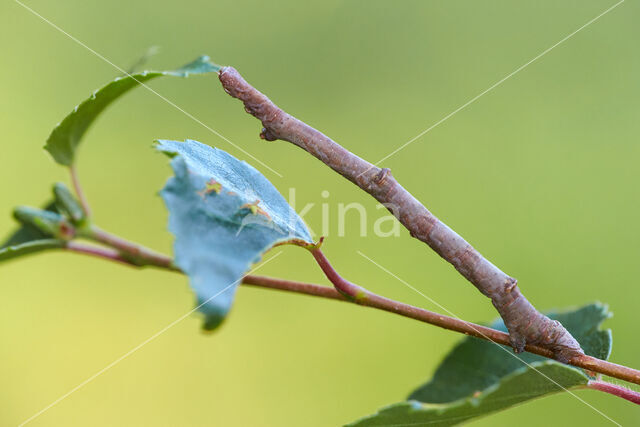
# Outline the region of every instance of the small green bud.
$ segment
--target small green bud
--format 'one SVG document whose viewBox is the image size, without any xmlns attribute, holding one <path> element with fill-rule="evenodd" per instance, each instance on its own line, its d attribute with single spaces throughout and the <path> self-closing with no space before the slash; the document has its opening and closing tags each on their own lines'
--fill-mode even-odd
<svg viewBox="0 0 640 427">
<path fill-rule="evenodd" d="M 71 240 L 75 235 L 75 229 L 63 216 L 57 213 L 30 207 L 21 206 L 14 209 L 14 217 L 23 224 L 32 226 L 50 236 L 64 240 Z"/>
<path fill-rule="evenodd" d="M 57 207 L 68 216 L 72 223 L 76 225 L 83 223 L 86 217 L 83 209 L 67 187 L 61 183 L 56 183 L 53 188 L 53 193 L 55 197 Z"/>
</svg>

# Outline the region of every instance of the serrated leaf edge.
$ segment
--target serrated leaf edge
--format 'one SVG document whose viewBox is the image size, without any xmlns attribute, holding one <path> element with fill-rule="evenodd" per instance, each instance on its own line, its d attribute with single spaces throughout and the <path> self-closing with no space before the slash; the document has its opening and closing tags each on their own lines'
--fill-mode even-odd
<svg viewBox="0 0 640 427">
<path fill-rule="evenodd" d="M 355 426 L 362 422 L 379 417 L 384 411 L 403 405 L 409 406 L 409 411 L 417 413 L 427 410 L 436 410 L 445 411 L 469 403 L 473 406 L 480 406 L 483 400 L 487 399 L 492 393 L 496 391 L 507 381 L 524 374 L 529 370 L 539 370 L 539 368 L 546 366 L 555 366 L 570 370 L 584 378 L 586 385 L 590 378 L 577 368 L 562 364 L 551 360 L 539 361 L 530 363 L 518 369 L 503 377 L 497 382 L 483 390 L 479 391 L 479 394 L 462 398 L 457 400 L 445 403 L 426 403 L 415 400 L 409 400 L 388 405 L 381 408 L 373 414 L 366 416 L 346 425 L 346 427 Z M 535 396 L 521 402 L 523 404 L 532 400 L 545 397 L 556 392 L 550 392 L 539 396 Z M 459 417 L 462 419 L 479 418 L 480 416 L 470 416 L 468 417 Z M 499 410 L 494 411 L 489 411 L 481 416 L 488 415 Z M 580 388 L 580 386 L 575 386 L 571 388 Z M 559 388 L 557 392 L 564 391 Z"/>
</svg>

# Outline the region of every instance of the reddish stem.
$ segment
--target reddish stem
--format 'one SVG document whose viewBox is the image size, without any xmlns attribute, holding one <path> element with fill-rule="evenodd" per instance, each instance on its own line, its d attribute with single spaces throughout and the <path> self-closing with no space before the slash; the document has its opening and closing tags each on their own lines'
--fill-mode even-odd
<svg viewBox="0 0 640 427">
<path fill-rule="evenodd" d="M 109 248 L 105 248 L 86 245 L 71 241 L 66 244 L 65 249 L 77 253 L 93 256 L 128 265 L 133 266 L 129 260 L 124 257 L 117 251 Z"/>
<path fill-rule="evenodd" d="M 130 262 L 137 265 L 151 265 L 172 270 L 179 270 L 173 263 L 173 260 L 165 255 L 156 252 L 143 246 L 139 245 L 107 232 L 93 225 L 86 234 L 86 237 L 116 249 L 127 256 Z"/>
<path fill-rule="evenodd" d="M 243 278 L 242 283 L 248 285 L 271 289 L 298 293 L 311 296 L 315 296 L 347 302 L 349 301 L 345 296 L 331 287 L 308 283 L 268 277 L 252 275 L 248 275 Z"/>
<path fill-rule="evenodd" d="M 310 250 L 321 268 L 338 292 L 357 304 L 376 308 L 428 323 L 437 326 L 511 347 L 512 342 L 510 335 L 500 331 L 461 320 L 392 300 L 372 293 L 367 290 L 344 279 L 339 274 L 332 266 L 319 248 Z M 564 363 L 638 384 L 640 384 L 640 371 L 605 361 L 583 354 L 579 354 L 562 361 Z M 557 354 L 552 350 L 540 345 L 526 344 L 523 350 L 552 359 L 557 359 Z"/>
<path fill-rule="evenodd" d="M 354 303 L 378 309 L 485 340 L 510 347 L 510 336 L 503 332 L 459 319 L 443 315 L 386 298 L 372 293 L 342 278 L 319 249 L 312 249 L 312 254 L 327 277 L 338 290 L 320 285 L 267 277 L 248 275 L 243 278 L 243 284 L 303 294 Z M 585 355 L 571 358 L 567 364 L 640 385 L 640 371 Z M 115 250 L 107 248 L 100 248 L 69 242 L 66 249 L 75 252 L 95 256 L 136 267 L 141 267 Z M 159 254 L 145 264 L 180 272 L 173 264 L 170 258 Z M 554 355 L 551 350 L 535 345 L 526 345 L 525 351 L 552 359 Z M 589 387 L 594 389 L 605 386 L 595 385 Z M 145 248 L 143 254 L 151 251 Z"/>
<path fill-rule="evenodd" d="M 84 211 L 86 217 L 91 217 L 91 210 L 81 185 L 80 182 L 75 165 L 71 165 L 69 168 L 72 182 L 74 189 L 82 207 Z"/>
<path fill-rule="evenodd" d="M 593 381 L 589 381 L 586 388 L 597 390 L 617 396 L 636 404 L 640 405 L 640 393 L 634 391 L 622 386 L 617 385 L 602 381 L 595 380 Z"/>
<path fill-rule="evenodd" d="M 365 289 L 348 281 L 339 275 L 319 248 L 315 248 L 310 251 L 318 264 L 326 276 L 334 286 L 337 291 L 350 299 L 354 299 L 356 300 L 364 297 L 368 293 Z"/>
</svg>

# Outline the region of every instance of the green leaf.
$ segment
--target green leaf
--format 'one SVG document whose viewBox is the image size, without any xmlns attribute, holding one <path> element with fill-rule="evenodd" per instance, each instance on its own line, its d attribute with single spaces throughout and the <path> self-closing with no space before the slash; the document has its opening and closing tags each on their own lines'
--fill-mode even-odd
<svg viewBox="0 0 640 427">
<path fill-rule="evenodd" d="M 21 206 L 14 209 L 14 217 L 24 225 L 38 229 L 46 236 L 68 240 L 74 237 L 75 231 L 64 216 L 56 212 L 34 208 L 26 206 Z"/>
<path fill-rule="evenodd" d="M 62 248 L 65 244 L 65 241 L 54 239 L 41 239 L 39 240 L 33 240 L 19 244 L 4 246 L 0 247 L 0 262 L 14 258 L 50 249 Z"/>
<path fill-rule="evenodd" d="M 150 46 L 143 55 L 138 58 L 134 63 L 127 68 L 127 72 L 124 74 L 132 74 L 143 67 L 152 57 L 158 54 L 160 50 L 158 46 Z"/>
<path fill-rule="evenodd" d="M 252 264 L 260 260 L 262 254 L 277 243 L 295 243 L 303 245 L 312 245 L 313 241 L 305 224 L 270 182 L 253 167 L 223 151 L 189 140 L 185 142 L 158 141 L 157 148 L 173 158 L 171 164 L 175 174 L 167 183 L 161 193 L 169 213 L 169 229 L 175 235 L 174 251 L 176 265 L 189 276 L 191 286 L 196 295 L 198 308 L 205 316 L 204 329 L 211 330 L 216 328 L 226 316 L 231 306 L 237 286 Z"/>
<path fill-rule="evenodd" d="M 529 353 L 519 354 L 517 359 L 506 347 L 498 346 L 488 341 L 472 338 L 466 338 L 459 343 L 445 358 L 434 374 L 433 379 L 413 392 L 408 398 L 431 403 L 450 402 L 490 386 L 494 382 L 496 377 L 503 377 L 524 366 L 521 360 L 530 363 L 548 359 Z M 579 342 L 587 354 L 603 359 L 609 358 L 611 345 L 611 331 L 599 331 L 598 327 L 609 315 L 606 307 L 600 304 L 591 304 L 569 313 L 548 313 L 550 318 L 560 321 Z M 507 332 L 502 321 L 496 321 L 490 327 Z"/>
<path fill-rule="evenodd" d="M 64 212 L 65 216 L 75 225 L 82 225 L 86 219 L 84 210 L 68 188 L 62 183 L 56 183 L 53 188 L 53 192 L 56 205 L 59 211 Z"/>
<path fill-rule="evenodd" d="M 480 392 L 474 397 L 473 395 L 447 404 L 433 404 L 414 401 L 403 402 L 384 408 L 374 415 L 360 420 L 350 425 L 355 426 L 388 426 L 392 425 L 405 426 L 446 426 L 455 425 L 483 415 L 513 406 L 548 394 L 562 391 L 559 385 L 565 388 L 569 388 L 585 385 L 588 377 L 574 369 L 567 368 L 555 362 L 534 362 L 533 366 L 537 372 L 530 368 L 522 368 L 496 381 L 493 386 Z M 549 380 L 545 376 L 554 380 L 558 385 Z"/>
<path fill-rule="evenodd" d="M 549 394 L 586 385 L 589 378 L 583 371 L 530 353 L 522 353 L 516 358 L 510 350 L 487 341 L 467 336 L 444 359 L 429 382 L 415 390 L 409 397 L 409 401 L 391 405 L 375 414 L 355 422 L 350 425 L 367 426 L 402 424 L 453 425 Z M 611 331 L 598 329 L 601 323 L 611 316 L 605 305 L 595 303 L 567 313 L 549 313 L 549 317 L 560 321 L 580 343 L 585 353 L 606 360 L 611 352 Z M 492 327 L 506 331 L 502 321 L 495 321 Z"/>
<path fill-rule="evenodd" d="M 74 229 L 68 221 L 69 220 L 76 225 L 83 225 L 85 218 L 82 209 L 71 193 L 63 183 L 56 183 L 53 188 L 55 201 L 48 203 L 42 210 L 29 207 L 18 207 L 14 209 L 14 216 L 22 225 L 14 232 L 0 246 L 0 262 L 22 256 L 50 249 L 65 247 L 65 241 L 73 237 Z"/>
<path fill-rule="evenodd" d="M 50 135 L 45 146 L 56 162 L 69 167 L 73 162 L 76 150 L 85 132 L 105 108 L 122 95 L 141 84 L 155 78 L 162 76 L 188 77 L 190 75 L 204 74 L 219 71 L 220 67 L 210 62 L 208 56 L 203 56 L 178 69 L 169 71 L 144 71 L 118 78 L 96 91 L 87 99 L 80 104 L 56 126 Z"/>
<path fill-rule="evenodd" d="M 30 224 L 23 224 L 22 226 L 10 235 L 7 239 L 0 247 L 3 248 L 9 246 L 14 246 L 31 241 L 49 238 L 51 235 L 42 231 L 37 227 Z M 59 213 L 59 211 L 55 202 L 49 202 L 43 209 L 50 212 Z"/>
<path fill-rule="evenodd" d="M 56 239 L 51 239 L 52 235 L 44 232 L 39 228 L 31 224 L 23 224 L 20 228 L 10 235 L 4 243 L 0 247 L 0 262 L 21 256 L 44 250 L 60 247 L 65 243 Z M 51 212 L 58 213 L 57 205 L 53 202 L 47 205 L 44 209 Z"/>
</svg>

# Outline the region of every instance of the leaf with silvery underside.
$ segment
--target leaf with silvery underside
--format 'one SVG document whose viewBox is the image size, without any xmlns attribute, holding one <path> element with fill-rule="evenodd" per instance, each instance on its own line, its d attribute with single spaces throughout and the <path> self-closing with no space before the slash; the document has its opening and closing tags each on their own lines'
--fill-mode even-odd
<svg viewBox="0 0 640 427">
<path fill-rule="evenodd" d="M 582 370 L 529 353 L 519 354 L 517 359 L 509 349 L 490 342 L 467 336 L 444 359 L 429 382 L 415 390 L 406 401 L 383 408 L 377 413 L 349 424 L 355 426 L 377 426 L 397 424 L 445 426 L 457 424 L 540 397 L 568 389 L 584 387 L 590 379 Z M 579 342 L 586 354 L 605 360 L 609 357 L 612 342 L 610 330 L 599 330 L 601 323 L 611 315 L 603 304 L 595 303 L 569 312 L 548 314 L 550 318 L 559 320 Z M 496 321 L 491 327 L 506 331 L 502 321 Z"/>
<path fill-rule="evenodd" d="M 295 243 L 303 246 L 314 244 L 310 233 L 303 221 L 269 181 L 253 167 L 223 151 L 191 140 L 181 142 L 161 140 L 157 142 L 157 149 L 172 157 L 171 164 L 175 174 L 160 193 L 169 212 L 169 229 L 175 235 L 174 250 L 176 265 L 189 276 L 190 284 L 196 295 L 198 308 L 205 316 L 204 329 L 214 330 L 226 316 L 232 304 L 237 286 L 252 264 L 260 260 L 263 253 L 279 243 Z"/>
<path fill-rule="evenodd" d="M 45 148 L 52 156 L 57 163 L 67 166 L 72 165 L 77 148 L 85 132 L 105 108 L 122 95 L 141 84 L 158 77 L 164 76 L 187 77 L 191 75 L 205 74 L 219 71 L 220 67 L 210 62 L 208 56 L 202 56 L 192 62 L 175 70 L 163 71 L 144 71 L 119 77 L 96 91 L 87 99 L 80 104 L 55 127 L 47 140 Z"/>
<path fill-rule="evenodd" d="M 50 235 L 45 233 L 33 225 L 27 224 L 22 224 L 19 228 L 10 235 L 5 242 L 0 245 L 0 262 L 15 258 L 20 256 L 34 253 L 49 249 L 59 248 L 63 246 L 64 242 L 54 238 Z M 59 212 L 55 202 L 50 202 L 43 210 L 57 213 Z"/>
</svg>

